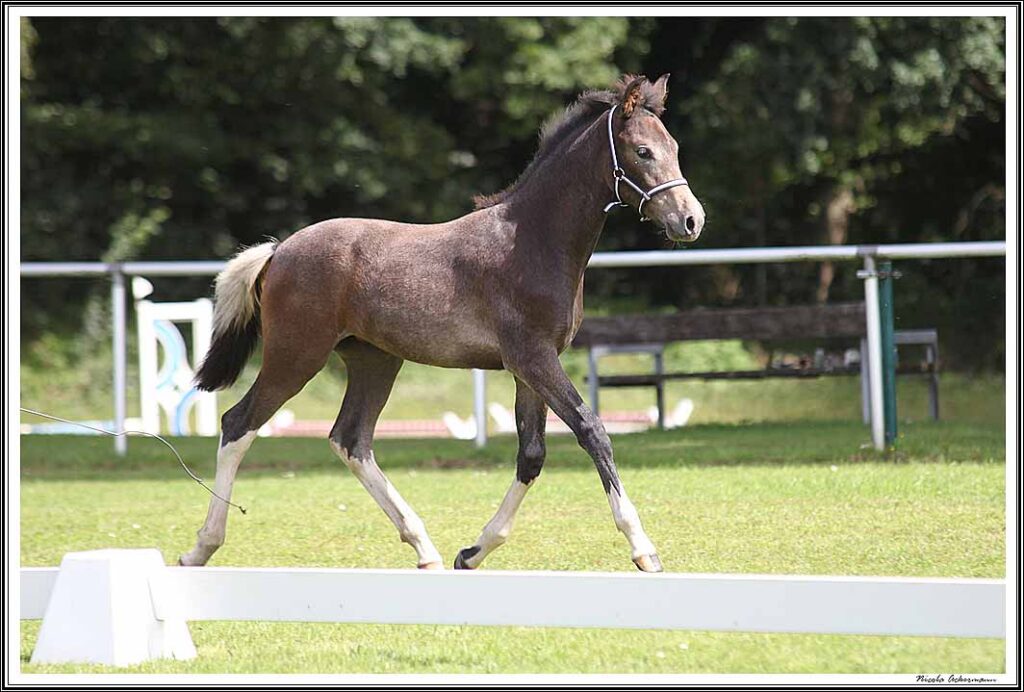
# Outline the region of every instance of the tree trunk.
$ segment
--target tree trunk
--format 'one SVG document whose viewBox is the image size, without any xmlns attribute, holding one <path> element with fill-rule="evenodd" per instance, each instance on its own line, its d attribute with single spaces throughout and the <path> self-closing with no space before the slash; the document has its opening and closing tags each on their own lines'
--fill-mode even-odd
<svg viewBox="0 0 1024 692">
<path fill-rule="evenodd" d="M 825 227 L 826 243 L 833 245 L 839 245 L 845 242 L 848 235 L 849 219 L 855 209 L 853 191 L 848 187 L 838 183 L 831 188 L 826 203 Z M 825 262 L 820 265 L 818 286 L 816 294 L 816 302 L 821 303 L 827 302 L 831 285 L 836 271 L 832 262 Z"/>
</svg>

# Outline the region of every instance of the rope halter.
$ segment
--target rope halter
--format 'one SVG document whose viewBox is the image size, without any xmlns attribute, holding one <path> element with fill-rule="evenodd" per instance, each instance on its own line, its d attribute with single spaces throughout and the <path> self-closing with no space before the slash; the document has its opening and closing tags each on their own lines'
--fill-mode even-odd
<svg viewBox="0 0 1024 692">
<path fill-rule="evenodd" d="M 680 186 L 688 185 L 687 179 L 681 177 L 656 185 L 646 191 L 629 178 L 623 168 L 619 165 L 613 132 L 613 114 L 618 106 L 614 104 L 608 112 L 607 121 L 607 127 L 611 156 L 613 177 L 615 181 L 614 190 L 616 199 L 608 203 L 603 210 L 606 214 L 616 207 L 629 207 L 627 203 L 622 200 L 619 185 L 623 182 L 633 189 L 641 198 L 638 209 L 641 221 L 649 220 L 643 213 L 644 204 L 652 199 L 654 195 L 669 189 Z"/>
</svg>

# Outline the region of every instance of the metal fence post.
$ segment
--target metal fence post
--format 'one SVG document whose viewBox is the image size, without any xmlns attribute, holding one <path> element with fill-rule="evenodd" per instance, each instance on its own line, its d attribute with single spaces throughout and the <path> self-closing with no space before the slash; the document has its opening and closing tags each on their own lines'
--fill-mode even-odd
<svg viewBox="0 0 1024 692">
<path fill-rule="evenodd" d="M 868 387 L 869 393 L 872 442 L 875 449 L 880 451 L 885 449 L 882 369 L 881 361 L 882 353 L 880 316 L 879 312 L 878 279 L 874 255 L 864 255 L 864 269 L 857 274 L 864 282 L 867 342 L 868 346 Z"/>
<path fill-rule="evenodd" d="M 474 415 L 476 423 L 476 432 L 475 441 L 476 447 L 481 448 L 485 447 L 487 443 L 487 423 L 486 400 L 486 375 L 484 370 L 478 369 L 473 369 L 474 395 Z"/>
<path fill-rule="evenodd" d="M 895 446 L 897 431 L 897 416 L 895 371 L 897 354 L 894 333 L 893 271 L 891 262 L 883 261 L 878 263 L 879 289 L 879 306 L 881 346 L 881 359 L 883 380 L 884 418 L 884 438 L 886 448 L 891 449 Z"/>
<path fill-rule="evenodd" d="M 112 286 L 111 290 L 113 333 L 113 360 L 114 432 L 121 432 L 125 431 L 126 407 L 126 296 L 125 277 L 122 266 L 114 263 L 111 267 Z M 114 438 L 115 451 L 118 456 L 124 456 L 127 451 L 127 436 L 121 435 Z"/>
<path fill-rule="evenodd" d="M 588 348 L 588 383 L 590 406 L 594 414 L 599 416 L 599 402 L 598 359 L 600 356 L 599 347 L 592 346 Z"/>
</svg>

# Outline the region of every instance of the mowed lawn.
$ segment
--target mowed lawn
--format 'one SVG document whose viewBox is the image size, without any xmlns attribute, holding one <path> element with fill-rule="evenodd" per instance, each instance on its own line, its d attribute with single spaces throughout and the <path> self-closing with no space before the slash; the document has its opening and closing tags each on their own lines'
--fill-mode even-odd
<svg viewBox="0 0 1024 692">
<path fill-rule="evenodd" d="M 711 425 L 617 437 L 613 441 L 622 478 L 668 571 L 682 572 L 1004 577 L 1004 431 L 998 424 L 920 423 L 902 425 L 899 454 L 887 458 L 868 449 L 868 429 L 859 423 Z M 160 661 L 124 670 L 135 672 L 188 673 L 836 673 L 1003 672 L 1004 640 L 528 628 L 205 622 L 189 625 L 200 655 L 191 662 Z M 21 437 L 21 561 L 24 566 L 57 565 L 65 552 L 110 547 L 158 547 L 170 563 L 191 547 L 209 498 L 157 441 L 132 438 L 128 459 L 115 459 L 109 438 Z M 249 512 L 230 515 L 227 542 L 210 563 L 222 566 L 414 567 L 415 557 L 367 494 L 320 440 L 259 439 L 244 464 L 233 495 Z M 509 543 L 488 558 L 483 568 L 633 571 L 625 541 L 615 530 L 596 471 L 571 438 L 551 436 L 548 464 L 523 506 Z M 484 451 L 454 440 L 384 440 L 377 444 L 378 461 L 424 520 L 446 561 L 472 542 L 497 506 L 514 473 L 515 440 L 498 437 Z M 183 456 L 203 478 L 213 478 L 214 440 L 176 439 Z M 110 671 L 95 666 L 35 666 L 28 664 L 39 622 L 25 622 L 21 633 L 24 672 Z"/>
</svg>

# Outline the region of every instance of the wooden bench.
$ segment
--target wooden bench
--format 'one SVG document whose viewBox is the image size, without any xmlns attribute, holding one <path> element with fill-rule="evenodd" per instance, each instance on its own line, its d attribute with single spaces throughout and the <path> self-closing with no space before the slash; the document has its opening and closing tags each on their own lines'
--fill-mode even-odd
<svg viewBox="0 0 1024 692">
<path fill-rule="evenodd" d="M 573 347 L 589 349 L 589 373 L 587 378 L 592 409 L 599 412 L 599 387 L 654 387 L 657 391 L 658 426 L 664 427 L 664 382 L 671 380 L 695 379 L 706 380 L 750 380 L 768 378 L 816 378 L 826 376 L 861 375 L 862 414 L 865 421 L 869 420 L 866 369 L 860 367 L 866 361 L 866 327 L 864 302 L 804 306 L 692 310 L 669 315 L 638 314 L 585 318 L 573 342 Z M 664 346 L 671 342 L 725 339 L 767 342 L 796 341 L 859 341 L 859 357 L 856 362 L 830 363 L 822 359 L 810 359 L 791 367 L 771 366 L 755 370 L 696 372 L 664 372 Z M 938 420 L 938 339 L 936 329 L 896 331 L 896 346 L 924 346 L 926 360 L 918 367 L 899 365 L 896 372 L 903 374 L 921 374 L 929 377 L 929 400 L 931 418 Z M 599 375 L 598 360 L 603 356 L 624 352 L 651 354 L 654 358 L 654 371 L 646 374 Z"/>
</svg>

